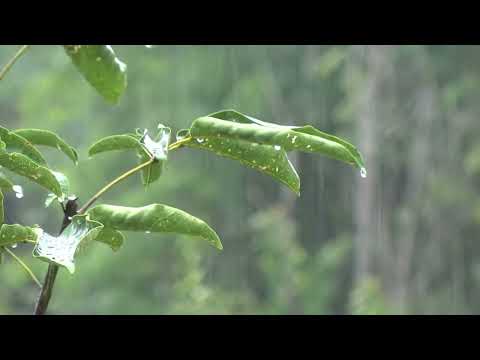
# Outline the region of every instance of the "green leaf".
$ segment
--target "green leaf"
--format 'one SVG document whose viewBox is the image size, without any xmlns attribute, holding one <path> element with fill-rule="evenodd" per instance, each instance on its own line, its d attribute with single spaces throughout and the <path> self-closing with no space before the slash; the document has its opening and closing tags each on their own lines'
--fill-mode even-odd
<svg viewBox="0 0 480 360">
<path fill-rule="evenodd" d="M 137 208 L 106 205 L 100 205 L 95 207 L 88 211 L 92 219 L 101 222 L 106 228 L 124 231 L 159 232 L 183 234 L 202 238 L 218 249 L 223 249 L 220 239 L 217 234 L 203 221 L 181 210 L 164 205 L 157 204 L 153 204 L 148 206 Z"/>
<path fill-rule="evenodd" d="M 10 224 L 3 224 L 0 229 L 0 246 L 10 246 L 18 243 L 25 242 L 33 242 L 37 240 L 37 235 L 35 229 L 16 224 L 8 225 Z"/>
<path fill-rule="evenodd" d="M 13 172 L 21 176 L 25 177 L 49 190 L 58 196 L 62 197 L 62 188 L 55 175 L 54 172 L 45 167 L 42 166 L 33 161 L 28 157 L 19 153 L 7 153 L 5 149 L 6 147 L 4 142 L 0 140 L 0 165 Z"/>
<path fill-rule="evenodd" d="M 90 220 L 88 215 L 77 215 L 73 217 L 72 221 L 60 236 L 56 237 L 52 236 L 40 229 L 37 230 L 39 239 L 34 250 L 33 255 L 47 262 L 51 262 L 64 267 L 72 274 L 75 272 L 75 265 L 74 258 L 78 251 L 79 246 L 95 239 L 102 229 L 103 225 L 96 221 Z"/>
<path fill-rule="evenodd" d="M 211 138 L 197 139 L 184 145 L 185 146 L 207 150 L 223 157 L 239 161 L 243 164 L 270 176 L 284 184 L 299 196 L 300 190 L 300 179 L 295 169 L 288 158 L 286 152 L 281 149 L 266 145 L 253 144 L 244 140 L 234 139 L 209 137 Z"/>
<path fill-rule="evenodd" d="M 53 132 L 47 130 L 35 129 L 21 129 L 14 131 L 14 133 L 26 139 L 31 143 L 35 145 L 40 145 L 55 148 L 63 152 L 67 156 L 77 165 L 78 160 L 78 156 L 76 151 L 73 147 L 69 145 L 61 138 Z"/>
<path fill-rule="evenodd" d="M 13 190 L 13 188 L 14 184 L 2 173 L 0 173 L 0 190 L 9 191 Z"/>
<path fill-rule="evenodd" d="M 95 143 L 89 148 L 88 153 L 89 157 L 102 153 L 111 151 L 132 150 L 144 151 L 142 145 L 140 141 L 135 135 L 131 134 L 126 134 L 122 135 L 115 135 L 106 137 L 99 140 Z"/>
<path fill-rule="evenodd" d="M 240 113 L 234 110 L 223 110 L 199 119 L 199 123 L 194 122 L 191 132 L 193 137 L 208 135 L 213 136 L 224 136 L 234 138 L 239 138 L 248 141 L 271 145 L 279 145 L 287 151 L 297 150 L 307 152 L 315 152 L 320 153 L 328 157 L 354 165 L 361 169 L 365 168 L 363 159 L 359 151 L 350 143 L 345 140 L 321 131 L 309 125 L 301 127 L 295 126 L 286 126 L 262 121 Z M 212 120 L 212 118 L 222 120 L 225 122 Z"/>
<path fill-rule="evenodd" d="M 119 231 L 109 228 L 103 228 L 95 239 L 95 241 L 101 242 L 111 247 L 111 249 L 115 252 L 119 250 L 123 244 L 125 239 L 124 235 Z"/>
<path fill-rule="evenodd" d="M 64 45 L 65 50 L 78 70 L 85 78 L 99 93 L 108 103 L 113 104 L 117 103 L 127 87 L 127 77 L 126 70 L 127 66 L 116 57 L 115 53 L 110 45 Z"/>
<path fill-rule="evenodd" d="M 17 152 L 21 153 L 41 165 L 47 166 L 47 163 L 42 154 L 25 138 L 1 126 L 0 127 L 0 139 L 4 142 L 6 146 L 6 150 L 10 152 Z"/>
</svg>

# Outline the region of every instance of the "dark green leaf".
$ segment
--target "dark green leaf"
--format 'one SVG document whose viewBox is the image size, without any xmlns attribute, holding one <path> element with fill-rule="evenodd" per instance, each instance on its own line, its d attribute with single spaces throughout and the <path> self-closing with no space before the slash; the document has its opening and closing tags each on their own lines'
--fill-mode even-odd
<svg viewBox="0 0 480 360">
<path fill-rule="evenodd" d="M 358 152 L 352 153 L 349 147 L 345 146 L 343 142 L 333 141 L 331 136 L 328 137 L 322 136 L 320 131 L 311 131 L 312 128 L 300 128 L 300 132 L 289 127 L 273 126 L 272 125 L 264 126 L 256 124 L 248 124 L 223 120 L 211 117 L 203 117 L 194 121 L 191 128 L 191 136 L 197 139 L 204 139 L 210 137 L 233 139 L 243 140 L 243 141 L 280 147 L 286 151 L 299 150 L 299 151 L 320 153 L 325 156 L 338 160 L 363 168 L 363 160 L 357 156 Z"/>
<path fill-rule="evenodd" d="M 296 150 L 308 152 L 318 152 L 329 157 L 346 162 L 361 169 L 365 167 L 363 159 L 359 151 L 350 143 L 345 140 L 321 131 L 309 125 L 301 127 L 297 126 L 286 126 L 262 121 L 238 112 L 234 110 L 224 110 L 208 115 L 208 117 L 216 118 L 222 120 L 244 124 L 257 125 L 264 128 L 271 129 L 276 129 L 279 133 L 277 138 L 273 138 L 274 133 L 264 134 L 264 136 L 272 138 L 267 142 L 271 145 L 282 145 L 281 143 L 272 143 L 280 137 L 284 137 L 283 142 L 283 146 L 287 151 Z M 309 135 L 305 138 L 304 134 Z"/>
<path fill-rule="evenodd" d="M 78 156 L 76 150 L 65 142 L 65 141 L 56 134 L 52 132 L 47 130 L 35 129 L 21 129 L 14 131 L 14 133 L 26 139 L 31 143 L 35 145 L 40 145 L 55 148 L 63 152 L 67 156 L 76 164 L 78 161 Z"/>
<path fill-rule="evenodd" d="M 108 103 L 115 104 L 117 103 L 127 87 L 126 65 L 118 59 L 110 45 L 64 45 L 65 51 L 70 57 L 72 61 L 79 71 L 85 78 L 100 94 Z"/>
<path fill-rule="evenodd" d="M 209 137 L 211 138 L 197 139 L 186 144 L 187 147 L 199 148 L 213 152 L 218 155 L 235 160 L 239 161 L 243 164 L 271 176 L 285 185 L 298 195 L 300 192 L 300 179 L 295 169 L 289 160 L 284 150 L 267 145 L 253 144 L 244 140 L 225 138 L 221 138 Z"/>
<path fill-rule="evenodd" d="M 88 211 L 92 219 L 102 223 L 107 228 L 123 231 L 131 231 L 152 232 L 175 233 L 201 237 L 217 248 L 222 250 L 222 245 L 218 236 L 205 222 L 181 210 L 164 205 L 157 204 L 153 204 L 148 206 L 137 208 L 106 205 L 99 205 Z"/>
</svg>

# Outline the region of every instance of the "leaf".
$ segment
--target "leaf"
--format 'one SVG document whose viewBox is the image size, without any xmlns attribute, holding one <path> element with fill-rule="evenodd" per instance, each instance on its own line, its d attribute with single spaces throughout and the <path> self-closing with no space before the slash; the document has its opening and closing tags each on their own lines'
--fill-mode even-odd
<svg viewBox="0 0 480 360">
<path fill-rule="evenodd" d="M 119 250 L 123 244 L 125 239 L 124 235 L 119 231 L 109 228 L 103 228 L 95 239 L 95 241 L 101 242 L 106 244 L 111 247 L 111 249 L 115 252 Z"/>
<path fill-rule="evenodd" d="M 122 135 L 115 135 L 106 137 L 99 140 L 95 143 L 89 148 L 88 153 L 89 157 L 105 152 L 112 151 L 130 150 L 133 149 L 143 151 L 143 147 L 139 139 L 132 134 L 126 134 Z"/>
<path fill-rule="evenodd" d="M 28 157 L 19 153 L 7 153 L 5 149 L 5 143 L 0 140 L 0 165 L 21 176 L 25 177 L 49 190 L 58 196 L 62 197 L 62 191 L 61 186 L 53 172 L 47 168 L 40 165 L 33 161 Z"/>
<path fill-rule="evenodd" d="M 43 156 L 28 140 L 17 134 L 1 126 L 0 127 L 0 139 L 4 142 L 6 146 L 6 150 L 10 152 L 17 152 L 21 153 L 37 163 L 46 167 L 47 163 Z"/>
<path fill-rule="evenodd" d="M 229 136 L 271 145 L 280 145 L 287 151 L 297 150 L 307 152 L 318 152 L 328 157 L 354 165 L 361 169 L 365 167 L 363 159 L 359 151 L 350 143 L 345 140 L 321 131 L 309 125 L 301 127 L 297 126 L 286 126 L 262 121 L 240 113 L 234 110 L 224 110 L 208 115 L 207 118 L 213 118 L 233 122 L 239 124 L 217 124 L 219 129 L 216 129 L 212 122 L 207 120 L 200 121 L 196 126 L 204 127 L 202 131 L 219 131 L 222 133 L 216 135 L 227 136 L 222 132 L 227 132 Z M 196 130 L 192 132 L 192 136 L 196 136 Z"/>
<path fill-rule="evenodd" d="M 108 103 L 113 104 L 117 103 L 127 87 L 127 77 L 126 72 L 127 66 L 116 57 L 115 53 L 110 45 L 64 45 L 65 50 L 78 70 L 85 78 L 99 93 Z"/>
<path fill-rule="evenodd" d="M 286 152 L 282 149 L 271 146 L 255 144 L 242 140 L 234 139 L 209 137 L 211 138 L 197 139 L 191 142 L 184 144 L 189 147 L 204 149 L 224 157 L 239 161 L 243 164 L 270 176 L 284 184 L 299 196 L 300 190 L 300 179 L 295 169 L 288 158 Z"/>
<path fill-rule="evenodd" d="M 75 272 L 75 267 L 74 258 L 81 243 L 87 243 L 95 239 L 104 226 L 101 223 L 91 220 L 88 215 L 75 215 L 71 222 L 60 236 L 56 237 L 52 236 L 40 229 L 37 230 L 39 239 L 34 250 L 33 255 L 47 262 L 51 262 L 64 267 L 72 274 Z"/>
<path fill-rule="evenodd" d="M 13 190 L 13 188 L 14 184 L 2 173 L 0 173 L 0 190 L 9 191 Z"/>
<path fill-rule="evenodd" d="M 76 151 L 73 147 L 69 145 L 61 138 L 53 132 L 47 130 L 35 129 L 21 129 L 13 131 L 14 133 L 26 139 L 31 143 L 35 145 L 40 145 L 55 148 L 63 152 L 67 156 L 77 165 L 78 159 L 78 155 Z"/>
<path fill-rule="evenodd" d="M 220 240 L 217 234 L 203 221 L 181 210 L 164 205 L 158 204 L 153 204 L 148 206 L 137 208 L 107 205 L 100 205 L 95 207 L 88 211 L 92 219 L 101 222 L 107 228 L 122 231 L 131 231 L 152 232 L 175 233 L 193 236 L 200 237 L 209 242 L 213 246 L 220 250 L 223 248 Z"/>
<path fill-rule="evenodd" d="M 0 229 L 0 246 L 10 246 L 18 243 L 25 242 L 33 242 L 37 240 L 37 235 L 35 229 L 17 224 L 13 224 L 11 225 L 7 224 L 3 224 Z"/>
<path fill-rule="evenodd" d="M 70 191 L 70 184 L 68 178 L 62 173 L 54 171 L 52 171 L 53 174 L 57 180 L 60 185 L 62 193 L 60 197 L 53 193 L 49 193 L 46 198 L 45 203 L 45 207 L 49 207 L 54 200 L 56 200 L 61 203 L 63 203 L 68 196 Z"/>
</svg>

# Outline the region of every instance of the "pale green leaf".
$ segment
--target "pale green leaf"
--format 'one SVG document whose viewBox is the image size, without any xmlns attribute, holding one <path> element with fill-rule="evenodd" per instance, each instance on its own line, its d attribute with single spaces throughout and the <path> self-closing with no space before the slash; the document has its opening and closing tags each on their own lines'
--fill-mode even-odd
<svg viewBox="0 0 480 360">
<path fill-rule="evenodd" d="M 3 224 L 0 229 L 0 246 L 10 246 L 18 243 L 27 242 L 35 242 L 37 239 L 37 235 L 35 229 L 17 224 L 13 224 L 11 225 L 7 224 Z"/>
<path fill-rule="evenodd" d="M 109 246 L 115 252 L 119 250 L 123 244 L 125 239 L 124 235 L 120 232 L 120 231 L 109 228 L 103 228 L 95 239 L 95 241 L 101 242 Z"/>
<path fill-rule="evenodd" d="M 78 251 L 80 244 L 84 245 L 90 241 L 94 240 L 104 226 L 100 223 L 89 219 L 88 215 L 76 215 L 60 236 L 56 237 L 52 236 L 41 230 L 37 230 L 39 239 L 34 250 L 34 256 L 39 258 L 44 261 L 51 262 L 64 267 L 72 274 L 75 272 L 75 263 L 74 258 Z"/>
</svg>

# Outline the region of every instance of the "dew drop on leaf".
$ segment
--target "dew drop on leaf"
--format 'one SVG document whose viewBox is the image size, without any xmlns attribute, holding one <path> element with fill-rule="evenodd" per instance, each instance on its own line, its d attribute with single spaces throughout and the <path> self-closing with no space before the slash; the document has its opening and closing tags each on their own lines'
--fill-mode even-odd
<svg viewBox="0 0 480 360">
<path fill-rule="evenodd" d="M 278 151 L 281 150 L 281 146 L 277 145 L 274 145 L 274 149 Z"/>
</svg>

